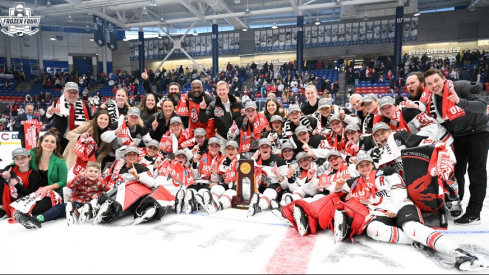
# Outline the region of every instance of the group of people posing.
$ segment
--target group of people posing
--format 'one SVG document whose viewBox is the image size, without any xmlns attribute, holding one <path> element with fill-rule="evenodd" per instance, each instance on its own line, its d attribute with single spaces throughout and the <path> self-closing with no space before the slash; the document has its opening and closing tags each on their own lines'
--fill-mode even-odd
<svg viewBox="0 0 489 275">
<path fill-rule="evenodd" d="M 453 258 L 454 264 L 459 270 L 472 270 L 484 267 L 477 257 L 468 253 L 433 228 L 447 228 L 446 215 L 458 218 L 453 222 L 463 225 L 478 224 L 486 189 L 486 165 L 489 129 L 485 103 L 479 87 L 468 82 L 448 82 L 438 70 L 429 70 L 425 74 L 415 73 L 407 77 L 411 98 L 399 98 L 353 95 L 350 100 L 357 113 L 333 104 L 330 98 L 319 99 L 316 87 L 311 84 L 305 90 L 307 102 L 304 106 L 291 105 L 286 111 L 276 99 L 269 99 L 262 113 L 254 101 L 243 102 L 229 93 L 229 85 L 223 81 L 217 83 L 217 98 L 204 93 L 200 80 L 193 80 L 191 92 L 182 95 L 178 83 L 171 83 L 167 95 L 152 92 L 146 72 L 141 75 L 147 93 L 139 108 L 127 106 L 127 90 L 117 90 L 114 100 L 104 102 L 92 118 L 85 103 L 78 97 L 78 86 L 74 83 L 66 83 L 62 96 L 54 101 L 41 120 L 52 121 L 53 129 L 41 136 L 36 147 L 30 150 L 19 148 L 12 152 L 13 163 L 1 171 L 2 214 L 29 229 L 42 227 L 42 223 L 66 216 L 68 225 L 84 222 L 107 223 L 127 214 L 134 215 L 134 224 L 160 219 L 170 211 L 187 214 L 201 210 L 210 214 L 230 208 L 237 191 L 238 170 L 242 159 L 253 160 L 256 190 L 249 198 L 248 218 L 268 210 L 285 223 L 296 228 L 300 235 L 315 234 L 318 230 L 332 229 L 337 242 L 364 232 L 375 240 L 430 248 Z M 471 197 L 465 212 L 460 202 L 464 194 L 464 176 L 468 161 Z"/>
</svg>

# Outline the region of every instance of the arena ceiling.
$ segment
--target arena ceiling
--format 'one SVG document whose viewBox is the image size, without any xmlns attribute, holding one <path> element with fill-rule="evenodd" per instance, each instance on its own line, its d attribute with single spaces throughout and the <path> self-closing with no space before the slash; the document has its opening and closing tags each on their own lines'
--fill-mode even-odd
<svg viewBox="0 0 489 275">
<path fill-rule="evenodd" d="M 182 30 L 208 28 L 215 22 L 221 27 L 238 30 L 270 26 L 274 23 L 278 25 L 296 25 L 296 16 L 302 14 L 305 18 L 305 23 L 336 21 L 343 19 L 371 18 L 394 15 L 396 6 L 405 5 L 405 14 L 412 14 L 425 11 L 442 10 L 449 8 L 475 8 L 489 5 L 489 0 L 339 0 L 25 0 L 26 7 L 32 9 L 34 15 L 41 16 L 41 25 L 45 26 L 86 28 L 88 30 L 92 25 L 92 15 L 98 15 L 113 23 L 122 29 L 129 31 L 156 29 L 164 29 L 170 32 L 177 29 Z M 7 15 L 8 8 L 12 8 L 17 1 L 11 0 L 5 0 L 0 2 L 1 16 Z"/>
</svg>

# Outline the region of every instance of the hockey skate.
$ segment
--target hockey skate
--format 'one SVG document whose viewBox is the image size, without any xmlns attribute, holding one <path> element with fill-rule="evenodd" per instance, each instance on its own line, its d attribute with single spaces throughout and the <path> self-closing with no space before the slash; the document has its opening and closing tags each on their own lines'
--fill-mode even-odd
<svg viewBox="0 0 489 275">
<path fill-rule="evenodd" d="M 186 215 L 190 214 L 198 209 L 197 203 L 193 191 L 192 193 L 191 189 L 187 189 L 186 192 L 184 200 L 184 208 L 183 206 Z"/>
<path fill-rule="evenodd" d="M 34 229 L 41 228 L 42 226 L 40 221 L 36 218 L 29 215 L 23 213 L 19 211 L 14 212 L 14 216 L 15 220 L 25 227 L 27 229 Z"/>
<path fill-rule="evenodd" d="M 68 226 L 73 225 L 76 223 L 78 223 L 79 218 L 79 214 L 78 210 L 73 202 L 67 202 L 66 205 L 66 214 L 67 224 Z"/>
<path fill-rule="evenodd" d="M 204 198 L 199 194 L 195 194 L 195 197 L 194 197 L 199 209 L 206 209 L 204 201 Z"/>
<path fill-rule="evenodd" d="M 254 193 L 250 201 L 249 208 L 248 212 L 247 217 L 252 216 L 253 216 L 260 211 L 259 203 L 260 199 L 260 197 L 258 193 Z"/>
<path fill-rule="evenodd" d="M 176 194 L 175 197 L 175 209 L 177 214 L 180 214 L 182 210 L 184 202 L 185 194 L 185 190 L 181 189 L 179 189 Z"/>
<path fill-rule="evenodd" d="M 346 237 L 348 233 L 350 227 L 347 222 L 346 215 L 343 211 L 337 210 L 335 210 L 334 221 L 334 241 L 335 243 L 343 241 Z"/>
<path fill-rule="evenodd" d="M 214 203 L 212 195 L 209 190 L 205 190 L 203 199 L 205 206 L 205 208 L 207 212 L 209 215 L 215 213 L 217 210 L 217 208 Z"/>
<path fill-rule="evenodd" d="M 270 202 L 271 208 L 271 212 L 284 223 L 291 227 L 293 226 L 291 222 L 284 217 L 281 211 L 281 209 L 279 203 L 275 200 L 271 200 L 271 204 Z"/>
<path fill-rule="evenodd" d="M 283 195 L 284 197 L 283 202 L 284 200 L 285 205 L 286 205 L 290 204 L 293 200 L 293 198 L 292 194 L 287 193 Z"/>
<path fill-rule="evenodd" d="M 93 222 L 93 224 L 97 224 L 102 222 L 104 219 L 110 215 L 112 211 L 112 206 L 111 208 L 112 203 L 110 200 L 106 200 L 101 206 Z"/>
<path fill-rule="evenodd" d="M 462 271 L 475 271 L 488 268 L 488 266 L 482 263 L 478 258 L 478 257 L 472 255 L 460 248 L 458 248 L 453 252 L 454 262 L 454 266 L 458 269 Z"/>
<path fill-rule="evenodd" d="M 89 203 L 85 203 L 81 209 L 79 215 L 79 223 L 83 223 L 87 222 L 95 216 L 92 207 L 93 206 Z"/>
<path fill-rule="evenodd" d="M 137 225 L 147 221 L 154 217 L 154 216 L 156 212 L 156 207 L 154 206 L 146 209 L 142 215 L 137 217 L 134 222 L 133 225 Z"/>
<path fill-rule="evenodd" d="M 450 213 L 451 217 L 456 218 L 460 217 L 463 213 L 463 211 L 460 200 L 456 200 L 452 201 L 446 201 L 446 204 L 445 204 L 447 208 Z"/>
<path fill-rule="evenodd" d="M 296 223 L 298 230 L 299 234 L 301 237 L 305 235 L 307 233 L 309 225 L 308 223 L 308 219 L 304 212 L 302 208 L 296 205 L 293 209 L 293 213 L 294 219 Z"/>
</svg>

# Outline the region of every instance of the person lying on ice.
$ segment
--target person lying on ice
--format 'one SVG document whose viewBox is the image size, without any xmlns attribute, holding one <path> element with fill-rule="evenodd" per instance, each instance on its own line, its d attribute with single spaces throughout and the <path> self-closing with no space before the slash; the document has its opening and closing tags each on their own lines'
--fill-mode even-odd
<svg viewBox="0 0 489 275">
<path fill-rule="evenodd" d="M 208 149 L 200 155 L 197 150 L 193 151 L 194 155 L 191 164 L 191 168 L 192 174 L 196 183 L 189 186 L 186 190 L 184 202 L 184 208 L 185 214 L 189 214 L 196 210 L 197 210 L 197 204 L 207 211 L 210 210 L 205 206 L 209 204 L 211 196 L 210 192 L 212 186 L 216 185 L 211 179 L 213 175 L 218 175 L 218 166 L 224 157 L 220 151 L 220 144 L 219 139 L 215 137 L 211 137 L 208 141 Z"/>
<path fill-rule="evenodd" d="M 225 148 L 226 156 L 222 158 L 216 169 L 217 169 L 216 174 L 213 169 L 211 177 L 210 191 L 206 191 L 203 196 L 204 207 L 209 215 L 219 210 L 223 210 L 231 207 L 232 199 L 236 194 L 236 187 L 238 163 L 240 159 L 245 158 L 239 154 L 239 147 L 236 141 L 228 141 Z M 186 207 L 192 208 L 192 211 L 196 209 L 196 201 L 200 204 L 199 200 L 195 198 L 200 195 L 198 194 L 190 198 L 187 203 L 187 195 L 186 198 Z"/>
<path fill-rule="evenodd" d="M 255 162 L 255 174 L 258 188 L 258 192 L 253 195 L 250 201 L 248 213 L 248 217 L 252 216 L 261 211 L 270 208 L 270 204 L 272 200 L 280 200 L 283 194 L 288 188 L 288 180 L 285 176 L 287 173 L 287 166 L 285 161 L 282 157 L 272 154 L 272 148 L 271 141 L 266 138 L 259 139 L 258 150 L 254 155 L 253 158 Z"/>
<path fill-rule="evenodd" d="M 272 210 L 274 214 L 287 224 L 294 227 L 302 237 L 308 233 L 315 234 L 319 223 L 320 228 L 324 229 L 331 228 L 334 211 L 334 207 L 349 191 L 348 185 L 341 188 L 335 189 L 337 178 L 348 179 L 351 177 L 359 175 L 355 168 L 354 164 L 348 164 L 343 158 L 340 152 L 336 150 L 331 150 L 327 157 L 327 164 L 330 168 L 320 175 L 317 186 L 317 195 L 311 198 L 296 200 L 283 207 L 280 211 Z"/>
<path fill-rule="evenodd" d="M 366 230 L 368 236 L 377 241 L 405 244 L 421 247 L 425 246 L 452 258 L 455 267 L 463 271 L 469 271 L 484 267 L 477 257 L 470 254 L 462 249 L 441 233 L 424 225 L 419 209 L 409 200 L 406 188 L 402 178 L 394 169 L 387 167 L 377 170 L 371 157 L 367 154 L 358 154 L 355 164 L 361 176 L 347 180 L 337 180 L 336 189 L 345 183 L 350 187 L 350 191 L 345 200 L 357 200 L 368 208 L 373 217 L 368 223 Z M 342 224 L 347 220 L 345 212 L 337 211 L 335 215 L 335 232 L 340 230 L 342 234 L 335 234 L 335 239 L 347 236 L 347 226 L 342 226 L 341 230 L 337 224 Z"/>
<path fill-rule="evenodd" d="M 104 180 L 106 180 L 108 185 L 111 189 L 106 193 L 101 193 L 97 202 L 100 208 L 94 220 L 94 224 L 99 223 L 112 221 L 127 213 L 134 212 L 140 201 L 152 191 L 156 184 L 156 182 L 150 170 L 145 166 L 138 163 L 139 156 L 139 152 L 137 148 L 133 146 L 128 146 L 124 152 L 124 159 L 119 159 L 114 162 L 105 176 Z"/>
</svg>

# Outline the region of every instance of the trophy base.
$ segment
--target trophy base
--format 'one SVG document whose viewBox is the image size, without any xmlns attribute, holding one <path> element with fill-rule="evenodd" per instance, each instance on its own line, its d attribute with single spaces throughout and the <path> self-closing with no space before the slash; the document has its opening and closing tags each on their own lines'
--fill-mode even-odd
<svg viewBox="0 0 489 275">
<path fill-rule="evenodd" d="M 234 197 L 233 196 L 232 203 L 232 208 L 247 210 L 248 210 L 250 202 L 250 200 L 243 200 L 242 198 Z"/>
</svg>

